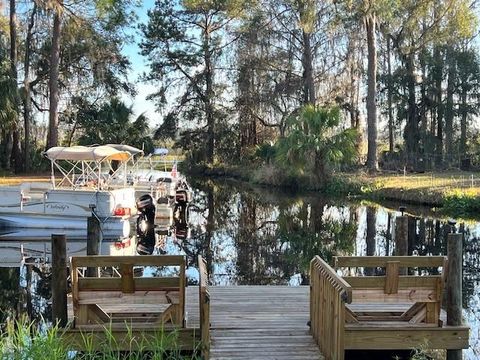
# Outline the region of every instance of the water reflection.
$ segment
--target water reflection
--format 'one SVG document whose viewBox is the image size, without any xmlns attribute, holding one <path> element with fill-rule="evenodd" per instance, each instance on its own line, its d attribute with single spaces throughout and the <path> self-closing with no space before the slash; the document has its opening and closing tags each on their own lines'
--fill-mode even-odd
<svg viewBox="0 0 480 360">
<path fill-rule="evenodd" d="M 227 184 L 206 181 L 194 183 L 194 199 L 188 210 L 188 218 L 177 218 L 174 228 L 159 234 L 155 253 L 186 254 L 188 268 L 187 272 L 189 285 L 198 282 L 196 267 L 197 256 L 201 254 L 207 261 L 208 268 L 213 285 L 252 284 L 288 284 L 293 285 L 308 284 L 308 274 L 309 262 L 316 254 L 330 262 L 333 255 L 392 255 L 396 253 L 395 219 L 399 212 L 372 205 L 328 199 L 313 195 L 301 196 L 270 191 L 265 188 L 240 188 Z M 0 268 L 0 302 L 2 322 L 8 314 L 27 312 L 34 317 L 38 314 L 47 315 L 48 311 L 38 311 L 48 298 L 48 292 L 41 287 L 48 279 L 48 270 L 36 264 L 13 268 Z M 480 262 L 480 227 L 478 223 L 459 224 L 458 229 L 465 232 L 464 247 L 464 296 L 465 316 L 472 327 L 471 347 L 466 353 L 466 359 L 477 359 L 480 352 L 478 333 L 480 326 L 479 268 Z M 449 224 L 431 215 L 425 216 L 425 209 L 408 217 L 408 255 L 444 255 L 446 251 L 446 234 L 450 231 Z M 5 263 L 5 243 L 0 241 L 0 262 Z"/>
</svg>

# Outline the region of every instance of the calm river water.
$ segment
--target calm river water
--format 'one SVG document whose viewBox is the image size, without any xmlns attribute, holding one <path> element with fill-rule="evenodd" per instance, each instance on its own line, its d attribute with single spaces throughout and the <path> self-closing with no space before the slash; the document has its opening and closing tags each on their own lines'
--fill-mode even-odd
<svg viewBox="0 0 480 360">
<path fill-rule="evenodd" d="M 195 268 L 197 255 L 202 254 L 207 260 L 213 285 L 281 284 L 294 286 L 308 284 L 308 264 L 315 254 L 329 260 L 335 255 L 392 255 L 394 250 L 394 231 L 393 226 L 399 203 L 387 207 L 344 200 L 322 198 L 315 194 L 293 195 L 258 187 L 239 187 L 230 183 L 203 181 L 194 183 L 194 200 L 189 209 L 188 229 L 183 223 L 168 224 L 159 239 L 157 253 L 187 254 L 189 266 L 187 273 L 190 283 L 196 283 L 199 274 Z M 33 318 L 50 318 L 49 301 L 50 291 L 48 263 L 49 259 L 49 241 L 9 240 L 8 235 L 0 243 L 0 322 L 4 322 L 7 317 L 27 313 Z M 471 327 L 470 349 L 464 352 L 464 359 L 480 359 L 480 242 L 480 223 L 457 224 L 465 233 L 464 256 L 464 315 Z M 427 208 L 409 209 L 409 253 L 421 255 L 443 255 L 446 251 L 446 240 L 447 224 Z M 102 253 L 129 254 L 135 251 L 134 245 L 105 242 L 102 247 Z M 85 251 L 85 243 L 72 241 L 69 245 L 69 254 L 80 254 Z"/>
</svg>

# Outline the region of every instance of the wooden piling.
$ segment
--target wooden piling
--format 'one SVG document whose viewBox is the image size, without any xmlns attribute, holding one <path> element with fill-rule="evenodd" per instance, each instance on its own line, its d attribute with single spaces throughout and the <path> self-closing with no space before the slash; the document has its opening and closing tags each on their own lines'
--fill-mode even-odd
<svg viewBox="0 0 480 360">
<path fill-rule="evenodd" d="M 65 327 L 67 323 L 67 269 L 66 238 L 65 234 L 51 234 L 52 252 L 52 319 L 54 323 L 58 323 L 59 327 Z"/>
<path fill-rule="evenodd" d="M 92 216 L 88 217 L 87 222 L 87 255 L 99 255 L 99 245 L 102 239 L 102 235 L 100 223 L 97 217 L 92 214 Z M 91 277 L 98 277 L 98 268 L 94 267 L 95 268 L 89 267 L 87 270 L 86 276 Z"/>
<path fill-rule="evenodd" d="M 463 234 L 451 233 L 447 235 L 448 270 L 446 290 L 447 296 L 447 325 L 457 326 L 462 324 L 462 282 L 463 248 Z M 447 360 L 462 360 L 462 349 L 458 350 L 447 350 Z"/>
<path fill-rule="evenodd" d="M 401 216 L 397 216 L 396 220 L 395 229 L 395 255 L 400 256 L 408 256 L 408 217 L 402 214 Z M 407 268 L 399 268 L 399 275 L 407 275 Z"/>
</svg>

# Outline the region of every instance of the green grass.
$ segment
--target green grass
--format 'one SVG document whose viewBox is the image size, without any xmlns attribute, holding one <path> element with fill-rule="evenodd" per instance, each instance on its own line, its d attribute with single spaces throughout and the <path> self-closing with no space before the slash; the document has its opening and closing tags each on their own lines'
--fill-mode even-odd
<svg viewBox="0 0 480 360">
<path fill-rule="evenodd" d="M 480 173 L 443 172 L 441 173 L 409 174 L 379 174 L 371 176 L 363 173 L 347 174 L 341 174 L 350 185 L 350 188 L 361 188 L 360 195 L 369 199 L 385 199 L 408 203 L 421 204 L 441 208 L 440 212 L 447 216 L 458 218 L 478 218 L 480 213 Z"/>
<path fill-rule="evenodd" d="M 20 184 L 24 182 L 50 182 L 50 176 L 48 175 L 35 176 L 31 175 L 33 176 L 8 176 L 0 177 L 0 186 L 16 185 Z"/>
<path fill-rule="evenodd" d="M 72 351 L 62 337 L 62 330 L 55 326 L 50 326 L 46 323 L 35 324 L 25 319 L 15 321 L 8 321 L 3 331 L 0 335 L 0 360 L 35 360 L 39 359 L 59 360 L 70 359 L 93 360 L 118 360 L 122 359 L 135 360 L 191 360 L 199 358 L 194 354 L 186 355 L 177 350 L 176 344 L 177 336 L 175 332 L 167 334 L 160 330 L 153 343 L 146 343 L 145 339 L 137 338 L 129 331 L 127 341 L 132 351 L 115 351 L 116 340 L 111 329 L 105 328 L 104 334 L 105 342 L 101 344 L 94 343 L 93 334 L 86 332 L 82 334 L 82 352 Z M 99 347 L 103 351 L 98 351 Z"/>
<path fill-rule="evenodd" d="M 440 173 L 406 174 L 379 174 L 370 176 L 362 173 L 351 175 L 365 182 L 375 184 L 376 187 L 385 188 L 393 188 L 407 190 L 415 189 L 416 190 L 424 190 L 444 192 L 447 190 L 467 190 L 480 196 L 480 174 L 459 172 L 442 172 Z M 474 178 L 473 184 L 471 178 L 472 174 Z"/>
</svg>

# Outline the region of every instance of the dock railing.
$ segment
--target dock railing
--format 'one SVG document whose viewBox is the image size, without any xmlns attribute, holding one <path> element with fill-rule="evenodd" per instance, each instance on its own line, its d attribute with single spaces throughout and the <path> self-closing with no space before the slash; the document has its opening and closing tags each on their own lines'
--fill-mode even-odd
<svg viewBox="0 0 480 360">
<path fill-rule="evenodd" d="M 210 346 L 210 296 L 208 282 L 208 278 L 207 265 L 205 261 L 200 254 L 198 257 L 199 275 L 199 307 L 200 321 L 201 343 L 202 348 L 201 350 L 202 356 L 205 360 L 209 358 Z"/>
<path fill-rule="evenodd" d="M 334 272 L 334 270 L 324 261 L 319 256 L 315 256 L 310 265 L 311 284 L 310 299 L 310 320 L 311 332 L 326 360 L 344 360 L 344 351 L 345 303 L 350 303 L 352 300 L 352 291 L 350 285 Z"/>
</svg>

